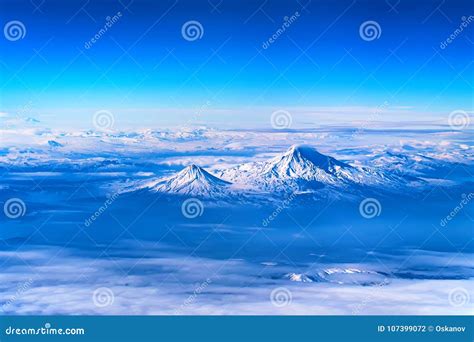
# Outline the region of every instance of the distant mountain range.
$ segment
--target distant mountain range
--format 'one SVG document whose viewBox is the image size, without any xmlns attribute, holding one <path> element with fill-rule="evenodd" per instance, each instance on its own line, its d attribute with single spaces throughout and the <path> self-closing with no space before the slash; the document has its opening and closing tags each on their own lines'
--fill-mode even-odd
<svg viewBox="0 0 474 342">
<path fill-rule="evenodd" d="M 364 166 L 352 165 L 320 153 L 312 147 L 303 145 L 295 145 L 282 154 L 267 161 L 243 164 L 232 168 L 217 171 L 214 175 L 199 166 L 191 165 L 174 175 L 142 184 L 137 189 L 165 193 L 219 199 L 231 197 L 235 195 L 247 195 L 267 193 L 278 194 L 297 193 L 302 194 L 347 196 L 362 195 L 370 191 L 401 191 L 408 186 L 419 186 L 423 184 L 422 180 L 411 176 L 379 171 Z"/>
<path fill-rule="evenodd" d="M 316 282 L 325 282 L 339 284 L 347 284 L 367 286 L 372 286 L 376 285 L 380 286 L 389 284 L 389 275 L 385 273 L 368 270 L 363 270 L 355 268 L 329 268 L 327 269 L 319 270 L 311 274 L 301 273 L 290 273 L 283 275 L 283 278 L 293 282 L 311 283 Z"/>
</svg>

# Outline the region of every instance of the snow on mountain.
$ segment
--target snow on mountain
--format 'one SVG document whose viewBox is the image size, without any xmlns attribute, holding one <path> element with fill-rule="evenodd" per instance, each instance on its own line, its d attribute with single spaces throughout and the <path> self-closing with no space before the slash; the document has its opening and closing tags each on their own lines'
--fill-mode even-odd
<svg viewBox="0 0 474 342">
<path fill-rule="evenodd" d="M 291 281 L 297 282 L 301 282 L 310 283 L 315 282 L 315 279 L 305 274 L 293 273 L 288 273 L 283 277 Z"/>
<path fill-rule="evenodd" d="M 418 154 L 411 155 L 389 151 L 384 151 L 382 152 L 371 156 L 370 163 L 375 167 L 389 171 L 396 172 L 399 174 L 404 174 L 416 176 L 422 176 L 426 173 L 434 171 L 446 164 L 432 158 Z"/>
<path fill-rule="evenodd" d="M 350 166 L 331 157 L 322 154 L 307 146 L 298 146 L 294 145 L 286 153 L 271 160 L 264 165 L 263 172 L 264 175 L 271 178 L 288 179 L 293 179 L 297 178 L 309 180 L 317 180 L 322 182 L 333 183 L 338 181 L 332 175 L 343 173 L 346 170 L 351 170 Z"/>
<path fill-rule="evenodd" d="M 454 184 L 456 182 L 448 181 L 449 175 L 454 176 L 455 172 L 459 173 L 470 168 L 472 164 L 469 157 L 455 157 L 453 152 L 451 160 L 444 159 L 442 153 L 431 153 L 432 156 L 425 154 L 417 153 L 407 154 L 390 151 L 384 151 L 370 156 L 370 164 L 384 171 L 384 172 L 421 178 L 430 182 L 433 182 L 437 179 L 445 184 Z M 465 175 L 469 178 L 469 172 Z"/>
<path fill-rule="evenodd" d="M 147 183 L 140 188 L 147 189 L 154 192 L 160 192 L 187 195 L 209 197 L 220 197 L 229 194 L 229 187 L 231 183 L 223 180 L 211 174 L 202 168 L 193 164 L 187 167 L 173 176 L 160 179 Z"/>
<path fill-rule="evenodd" d="M 320 153 L 311 147 L 303 145 L 294 145 L 284 153 L 268 161 L 246 164 L 229 169 L 220 171 L 217 175 L 223 179 L 238 184 L 250 184 L 258 188 L 268 191 L 284 192 L 291 191 L 316 191 L 322 188 L 328 188 L 349 191 L 358 189 L 362 186 L 379 187 L 393 190 L 409 184 L 415 178 L 408 178 L 375 170 L 365 166 L 353 165 L 340 161 L 334 158 Z"/>
<path fill-rule="evenodd" d="M 389 279 L 386 274 L 369 270 L 363 270 L 355 268 L 331 268 L 318 271 L 313 274 L 289 273 L 284 275 L 283 278 L 294 282 L 314 283 L 312 282 L 326 282 L 340 284 L 347 284 L 367 286 L 380 285 L 385 285 L 389 283 Z"/>
<path fill-rule="evenodd" d="M 318 272 L 317 275 L 318 277 L 328 282 L 340 284 L 350 284 L 366 286 L 382 285 L 386 285 L 389 283 L 389 279 L 388 275 L 383 273 L 369 270 L 364 270 L 356 268 L 331 268 Z"/>
</svg>

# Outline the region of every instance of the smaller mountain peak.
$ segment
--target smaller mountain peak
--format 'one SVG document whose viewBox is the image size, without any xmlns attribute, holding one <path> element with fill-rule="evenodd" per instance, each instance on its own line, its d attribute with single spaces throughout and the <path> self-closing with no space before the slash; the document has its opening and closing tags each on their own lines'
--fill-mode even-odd
<svg viewBox="0 0 474 342">
<path fill-rule="evenodd" d="M 191 178 L 193 179 L 197 179 L 205 177 L 206 171 L 202 168 L 194 164 L 191 164 L 186 167 L 180 171 L 177 175 L 183 177 Z"/>
<path fill-rule="evenodd" d="M 214 183 L 228 183 L 218 178 L 211 174 L 203 168 L 199 166 L 194 164 L 190 164 L 176 175 L 175 178 L 184 180 L 189 181 L 209 182 Z"/>
<path fill-rule="evenodd" d="M 300 282 L 311 283 L 315 281 L 311 276 L 304 274 L 293 273 L 289 273 L 284 276 L 285 278 L 291 280 L 289 281 Z"/>
<path fill-rule="evenodd" d="M 192 164 L 186 167 L 178 173 L 170 177 L 159 180 L 148 186 L 149 187 L 156 191 L 184 194 L 192 194 L 198 196 L 222 196 L 226 193 L 224 188 L 230 183 L 219 178 L 211 174 L 207 171 L 199 166 Z"/>
</svg>

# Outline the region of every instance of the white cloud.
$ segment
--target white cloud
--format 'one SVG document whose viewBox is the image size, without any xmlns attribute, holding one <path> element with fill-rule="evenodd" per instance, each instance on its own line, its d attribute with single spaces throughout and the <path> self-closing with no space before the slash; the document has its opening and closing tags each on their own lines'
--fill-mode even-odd
<svg viewBox="0 0 474 342">
<path fill-rule="evenodd" d="M 146 258 L 115 257 L 113 263 L 109 258 L 80 257 L 71 255 L 74 251 L 62 252 L 58 255 L 53 248 L 12 253 L 5 252 L 0 255 L 1 261 L 10 260 L 0 273 L 0 279 L 3 289 L 0 297 L 5 313 L 29 314 L 172 314 L 178 312 L 182 314 L 265 314 L 269 315 L 316 314 L 333 314 L 337 315 L 358 314 L 379 314 L 383 315 L 404 314 L 470 314 L 472 308 L 469 304 L 459 307 L 450 306 L 449 294 L 452 289 L 461 287 L 472 293 L 474 282 L 470 280 L 392 280 L 388 286 L 364 286 L 321 283 L 300 283 L 254 276 L 265 266 L 248 264 L 238 260 L 229 261 L 198 258 L 186 258 L 161 252 L 153 252 Z M 292 301 L 289 306 L 278 308 L 272 305 L 269 297 L 272 289 L 283 286 L 292 293 Z M 103 307 L 95 306 L 92 297 L 95 290 L 100 287 L 109 288 L 114 297 L 113 304 Z M 192 301 L 187 300 L 202 282 L 209 282 Z M 27 260 L 30 266 L 25 265 L 19 258 Z M 125 275 L 122 270 L 132 270 Z"/>
</svg>

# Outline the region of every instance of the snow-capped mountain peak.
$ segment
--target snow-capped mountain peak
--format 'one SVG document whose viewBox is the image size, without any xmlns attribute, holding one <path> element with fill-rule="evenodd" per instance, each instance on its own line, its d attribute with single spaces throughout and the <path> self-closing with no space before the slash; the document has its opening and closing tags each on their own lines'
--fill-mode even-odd
<svg viewBox="0 0 474 342">
<path fill-rule="evenodd" d="M 185 167 L 185 168 L 177 174 L 176 173 L 176 178 L 181 180 L 185 182 L 194 181 L 206 181 L 209 179 L 216 178 L 207 172 L 207 171 L 200 167 L 194 164 Z"/>
<path fill-rule="evenodd" d="M 204 169 L 196 165 L 193 164 L 188 166 L 176 174 L 169 177 L 163 178 L 146 184 L 145 188 L 158 192 L 176 193 L 177 194 L 201 196 L 211 196 L 220 194 L 230 183 L 219 178 L 211 174 Z"/>
<path fill-rule="evenodd" d="M 335 194 L 343 191 L 346 197 L 349 193 L 354 194 L 359 193 L 363 188 L 382 188 L 388 190 L 400 189 L 411 181 L 398 176 L 387 174 L 381 171 L 366 167 L 348 164 L 333 157 L 322 154 L 312 147 L 304 145 L 294 145 L 283 153 L 267 161 L 245 164 L 230 169 L 224 170 L 217 174 L 222 178 L 237 184 L 250 184 L 259 189 L 272 192 L 313 193 L 323 194 L 325 188 Z"/>
<path fill-rule="evenodd" d="M 194 184 L 196 186 L 208 186 L 206 187 L 215 186 L 222 186 L 230 183 L 222 180 L 206 171 L 206 170 L 192 163 L 173 177 L 171 177 L 172 182 L 178 187 L 190 185 Z"/>
<path fill-rule="evenodd" d="M 305 274 L 297 273 L 288 273 L 283 277 L 289 280 L 294 282 L 298 282 L 311 283 L 315 281 L 312 277 Z"/>
<path fill-rule="evenodd" d="M 242 183 L 253 184 L 257 187 L 272 191 L 285 191 L 285 189 L 300 190 L 320 188 L 326 185 L 342 186 L 351 176 L 356 171 L 354 167 L 329 156 L 322 154 L 310 146 L 302 145 L 295 145 L 290 147 L 287 151 L 265 162 L 253 163 L 239 166 L 233 169 L 225 170 L 218 175 L 224 179 L 229 180 L 235 183 Z"/>
<path fill-rule="evenodd" d="M 270 173 L 281 178 L 301 178 L 306 179 L 313 178 L 315 174 L 331 173 L 343 168 L 350 168 L 350 166 L 333 158 L 320 153 L 316 150 L 306 145 L 294 145 L 283 154 L 274 158 L 268 162 L 263 171 L 263 173 Z"/>
<path fill-rule="evenodd" d="M 399 192 L 417 180 L 411 179 L 362 166 L 352 165 L 321 153 L 309 146 L 303 145 L 296 145 L 267 161 L 244 164 L 228 169 L 221 170 L 214 175 L 202 168 L 193 164 L 186 167 L 176 174 L 149 182 L 138 188 L 156 192 L 205 197 L 211 199 L 235 198 L 244 195 L 252 196 L 258 194 L 272 193 L 278 195 L 291 193 L 298 195 L 339 198 L 341 196 L 348 198 L 368 197 L 374 191 L 382 190 Z"/>
</svg>

